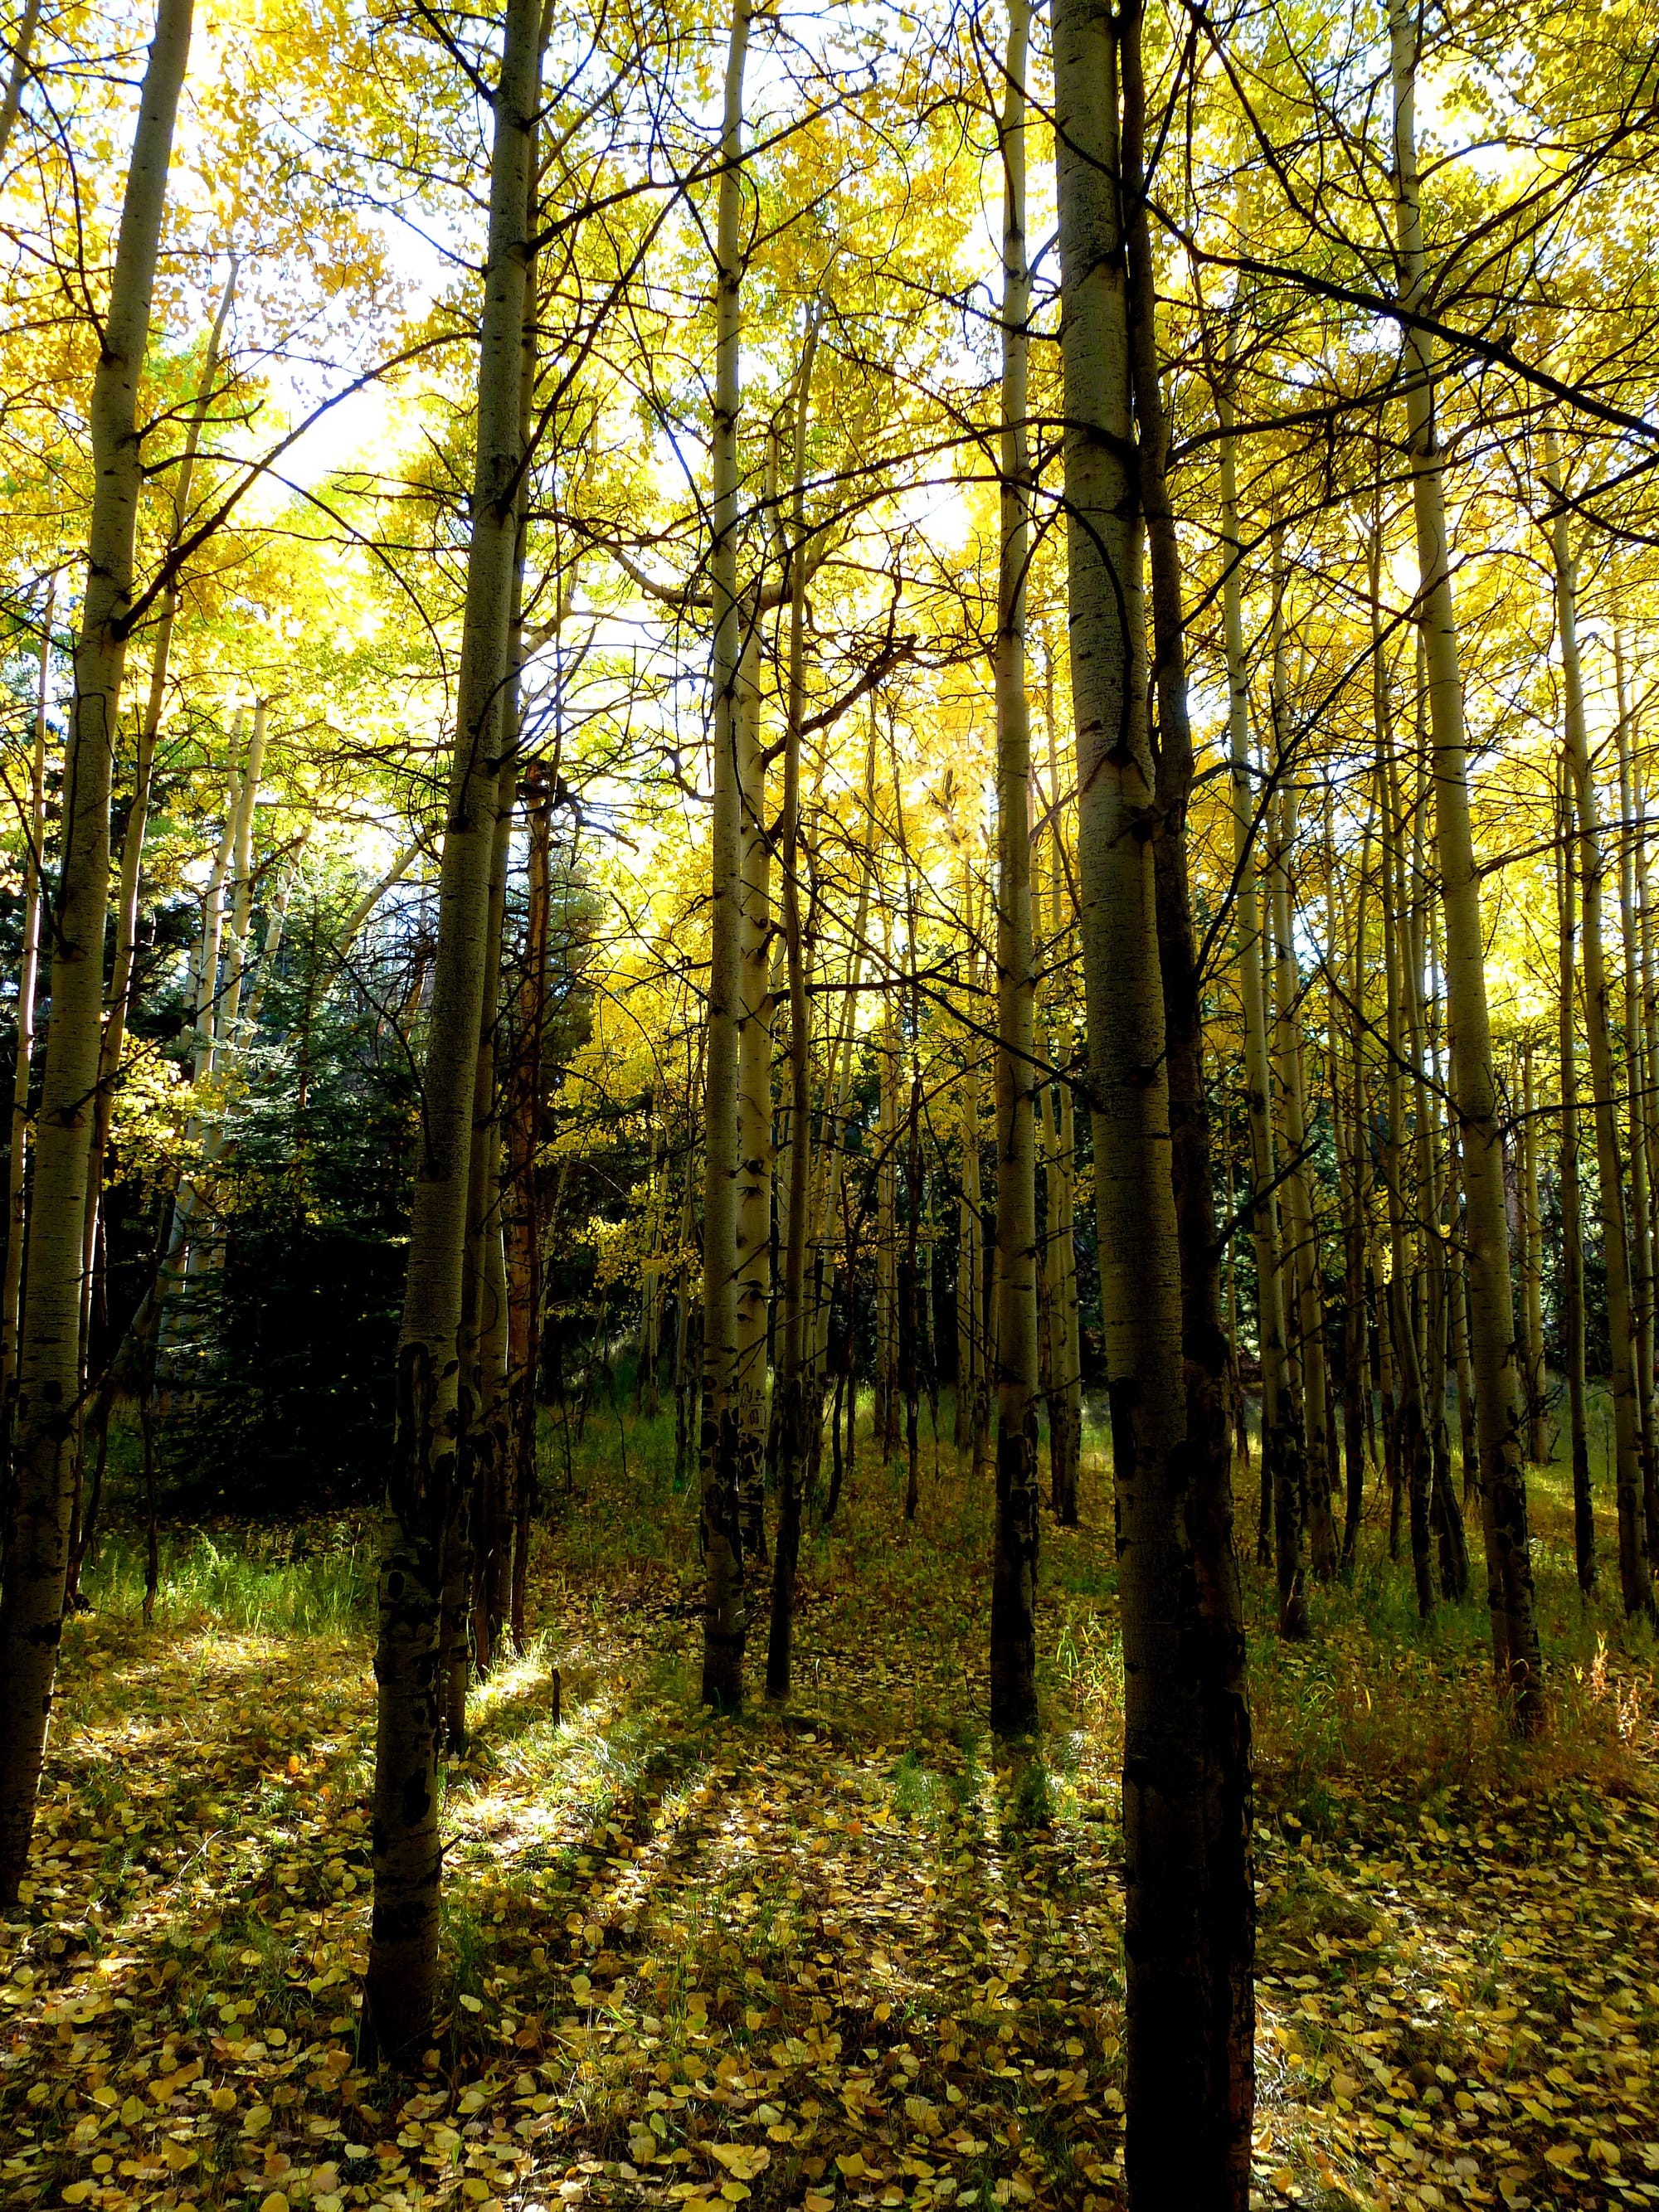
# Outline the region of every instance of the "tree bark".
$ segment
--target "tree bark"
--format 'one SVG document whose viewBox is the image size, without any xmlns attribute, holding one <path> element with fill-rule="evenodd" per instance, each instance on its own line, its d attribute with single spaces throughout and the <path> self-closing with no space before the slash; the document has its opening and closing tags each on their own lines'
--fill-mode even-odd
<svg viewBox="0 0 1659 2212">
<path fill-rule="evenodd" d="M 1498 1099 L 1491 1046 L 1480 891 L 1470 815 L 1462 683 L 1441 465 L 1434 429 L 1434 354 L 1428 335 L 1413 328 L 1407 342 L 1412 374 L 1407 406 L 1419 587 L 1419 619 L 1426 651 L 1436 801 L 1436 836 L 1445 917 L 1446 982 L 1452 1038 L 1452 1094 L 1460 1127 L 1468 1229 L 1473 1358 L 1488 1555 L 1494 1562 L 1492 1626 L 1494 1665 L 1500 1695 L 1516 1728 L 1524 1734 L 1541 1729 L 1547 1713 L 1529 1549 L 1525 1474 L 1518 1430 L 1517 1362 Z M 1405 304 L 1415 307 L 1425 295 L 1425 260 L 1419 204 L 1413 112 L 1416 38 L 1405 0 L 1389 0 L 1394 99 L 1396 204 Z"/>
<path fill-rule="evenodd" d="M 1060 251 L 1069 610 L 1079 792 L 1078 866 L 1108 1394 L 1110 1406 L 1125 1680 L 1123 1820 L 1126 1845 L 1127 2178 L 1132 2212 L 1243 2206 L 1249 2179 L 1237 2156 L 1238 2112 L 1226 2091 L 1208 1917 L 1218 1893 L 1206 1816 L 1205 1685 L 1192 1533 L 1180 1261 L 1173 1175 L 1152 844 L 1158 811 L 1148 742 L 1119 125 L 1118 51 L 1112 16 L 1097 0 L 1059 0 L 1053 18 Z"/>
<path fill-rule="evenodd" d="M 736 1711 L 743 1702 L 746 1619 L 744 1607 L 738 1379 L 738 1022 L 742 976 L 741 842 L 743 811 L 738 703 L 743 618 L 737 583 L 742 258 L 743 85 L 750 17 L 748 0 L 734 0 L 726 70 L 716 247 L 716 375 L 713 416 L 711 574 L 714 597 L 714 800 L 711 839 L 711 951 L 705 1076 L 706 1178 L 703 1236 L 703 1401 L 701 1428 L 700 1533 L 705 1573 L 702 1696 L 718 1710 Z"/>
<path fill-rule="evenodd" d="M 385 2057 L 403 2057 L 425 2045 L 435 2003 L 441 1880 L 438 1768 L 441 1712 L 439 1650 L 444 1540 L 459 1468 L 459 1347 L 477 1052 L 489 954 L 488 929 L 523 444 L 519 370 L 529 242 L 526 226 L 543 13 L 539 0 L 508 0 L 497 87 L 479 367 L 477 447 L 456 720 L 440 881 L 439 923 L 423 1079 L 421 1155 L 412 1211 L 407 1285 L 397 1362 L 397 1414 L 381 1547 L 374 1813 L 374 1898 L 364 2013 L 371 2042 Z"/>
<path fill-rule="evenodd" d="M 82 1233 L 100 1045 L 108 876 L 110 791 L 132 592 L 136 527 L 143 484 L 138 408 L 176 112 L 189 52 L 191 0 L 161 0 L 141 96 L 89 413 L 94 492 L 64 780 L 59 884 L 52 918 L 52 1014 L 38 1127 L 29 1267 L 20 1333 L 10 1537 L 0 1616 L 0 1905 L 13 1904 L 27 1863 L 60 1638 L 75 1448 L 82 1390 L 81 1313 Z"/>
<path fill-rule="evenodd" d="M 55 578 L 48 585 L 42 617 L 24 868 L 22 929 L 11 1109 L 6 1245 L 3 1279 L 0 1282 L 0 1439 L 9 1464 L 16 1366 L 20 1297 L 27 1223 L 26 1195 L 30 1127 L 29 1114 L 41 932 L 41 870 L 46 826 L 45 780 L 51 673 L 51 640 L 57 589 Z"/>
<path fill-rule="evenodd" d="M 1603 860 L 1598 803 L 1589 757 L 1577 630 L 1577 564 L 1571 541 L 1553 434 L 1546 432 L 1545 487 L 1554 504 L 1548 528 L 1556 579 L 1556 609 L 1563 680 L 1565 753 L 1574 785 L 1577 816 L 1577 855 L 1582 902 L 1583 1000 L 1605 1255 L 1615 1449 L 1617 1518 L 1621 1599 L 1627 1614 L 1653 1618 L 1655 1607 L 1643 1516 L 1642 1448 L 1632 1307 L 1631 1241 L 1625 1204 L 1612 1044 L 1611 992 L 1602 931 Z"/>
<path fill-rule="evenodd" d="M 1562 1285 L 1560 1327 L 1568 1393 L 1569 1441 L 1574 1504 L 1576 1566 L 1580 1587 L 1587 1596 L 1595 1587 L 1597 1569 L 1589 1450 L 1581 1176 L 1575 1006 L 1577 978 L 1577 900 L 1575 892 L 1575 806 L 1571 769 L 1564 759 L 1559 799 L 1560 834 L 1557 860 L 1559 929 L 1558 1042 L 1560 1099 L 1559 1170 L 1562 1224 Z"/>
<path fill-rule="evenodd" d="M 789 1007 L 788 1064 L 790 1109 L 787 1248 L 784 1257 L 780 1356 L 775 1385 L 779 1396 L 779 1521 L 774 1562 L 767 1675 L 768 1696 L 787 1699 L 791 1686 L 795 1578 L 799 1560 L 802 1483 L 808 1456 L 806 1259 L 811 1208 L 811 1029 L 801 902 L 800 758 L 805 699 L 806 543 L 805 497 L 806 443 L 819 309 L 815 302 L 807 316 L 798 376 L 792 459 L 787 693 L 781 847 L 781 905 Z"/>
<path fill-rule="evenodd" d="M 1200 1886 L 1182 1941 L 1188 2035 L 1197 2045 L 1199 2140 L 1189 2172 L 1195 2203 L 1243 2212 L 1249 2199 L 1254 2116 L 1255 1941 L 1251 1736 L 1242 1592 L 1234 1552 L 1227 1343 L 1221 1320 L 1218 1243 L 1202 1057 L 1202 983 L 1193 926 L 1187 822 L 1195 765 L 1188 708 L 1181 552 L 1166 479 L 1168 435 L 1157 329 L 1155 273 L 1146 203 L 1142 0 L 1128 0 L 1121 11 L 1124 117 L 1122 155 L 1128 253 L 1128 314 L 1132 382 L 1139 425 L 1138 488 L 1148 539 L 1158 732 L 1153 853 L 1155 913 L 1167 1073 L 1185 1435 L 1170 1457 L 1167 1541 L 1184 1560 L 1169 1594 L 1180 1596 L 1184 1651 L 1166 1689 L 1166 1721 L 1199 1729 L 1176 1784 L 1188 1795 L 1179 1811 Z M 1169 2201 L 1139 2145 L 1131 2197 Z"/>
<path fill-rule="evenodd" d="M 1258 1348 L 1261 1375 L 1261 1510 L 1258 1564 L 1271 1561 L 1272 1501 L 1287 1488 L 1293 1495 L 1304 1481 L 1302 1441 L 1291 1383 L 1273 1154 L 1262 925 L 1255 840 L 1258 815 L 1249 734 L 1249 702 L 1242 611 L 1242 550 L 1237 508 L 1230 332 L 1229 362 L 1215 393 L 1220 438 L 1224 628 L 1229 691 L 1229 726 L 1237 928 L 1244 1033 L 1244 1079 L 1251 1163 L 1251 1231 L 1257 1284 Z M 1306 1590 L 1293 1570 L 1279 1578 L 1279 1632 L 1291 1639 L 1307 1635 Z"/>
<path fill-rule="evenodd" d="M 1022 1735 L 1036 1723 L 1036 1614 L 1038 1541 L 1038 1364 L 1036 1282 L 1035 1002 L 1030 867 L 1030 742 L 1025 645 L 1026 572 L 1030 536 L 1030 484 L 1027 441 L 1030 281 L 1026 258 L 1026 73 L 1030 20 L 1027 0 L 1011 0 L 1000 143 L 1004 174 L 998 614 L 994 664 L 997 750 L 998 886 L 996 908 L 997 1039 L 994 1065 L 997 1130 L 997 1418 L 990 1639 L 990 1718 L 1002 1735 Z"/>
</svg>

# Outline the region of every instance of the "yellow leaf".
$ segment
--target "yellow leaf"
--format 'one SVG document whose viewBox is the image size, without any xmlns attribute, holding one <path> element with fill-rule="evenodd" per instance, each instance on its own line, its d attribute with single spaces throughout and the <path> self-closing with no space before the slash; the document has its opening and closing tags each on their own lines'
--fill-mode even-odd
<svg viewBox="0 0 1659 2212">
<path fill-rule="evenodd" d="M 143 2118 L 144 2106 L 136 2096 L 129 2095 L 121 2108 L 119 2116 L 123 2124 L 130 2128 L 135 2126 Z"/>
<path fill-rule="evenodd" d="M 220 2086 L 212 2091 L 210 2100 L 212 2109 L 222 2113 L 234 2110 L 236 2103 L 236 2094 L 234 2089 L 228 2086 Z"/>
<path fill-rule="evenodd" d="M 866 2162 L 860 2152 L 854 2151 L 837 2154 L 835 2162 L 841 2172 L 848 2179 L 856 2179 L 864 2175 L 866 2171 Z"/>
<path fill-rule="evenodd" d="M 282 2191 L 272 2192 L 263 2200 L 258 2212 L 289 2212 L 289 2198 Z"/>
<path fill-rule="evenodd" d="M 1557 2166 L 1564 2167 L 1574 2162 L 1578 2155 L 1577 2146 L 1571 2144 L 1555 2144 L 1547 2148 L 1544 2154 L 1547 2161 Z"/>
<path fill-rule="evenodd" d="M 1282 2193 L 1287 2193 L 1293 2184 L 1294 2175 L 1291 2168 L 1287 2165 L 1277 2170 L 1271 2177 L 1273 2186 Z"/>
<path fill-rule="evenodd" d="M 482 2013 L 483 2007 L 481 2000 L 469 1993 L 462 1993 L 459 1997 L 460 2005 L 469 2011 L 475 2014 Z"/>
</svg>

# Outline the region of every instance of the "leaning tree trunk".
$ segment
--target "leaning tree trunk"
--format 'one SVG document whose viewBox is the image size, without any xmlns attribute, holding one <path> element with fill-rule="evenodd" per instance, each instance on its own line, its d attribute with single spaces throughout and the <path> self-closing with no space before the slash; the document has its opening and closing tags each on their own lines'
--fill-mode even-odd
<svg viewBox="0 0 1659 2212">
<path fill-rule="evenodd" d="M 3 99 L 0 100 L 0 162 L 4 159 L 21 104 L 22 91 L 31 69 L 33 44 L 39 21 L 42 0 L 25 0 L 23 13 L 12 41 L 11 59 Z"/>
<path fill-rule="evenodd" d="M 996 1116 L 997 1120 L 997 1434 L 990 1639 L 990 1718 L 1000 1735 L 1024 1734 L 1036 1722 L 1036 1595 L 1038 1523 L 1038 1395 L 1034 1047 L 1035 988 L 1030 877 L 1029 721 L 1025 684 L 1025 574 L 1029 555 L 1030 492 L 1026 430 L 1030 284 L 1025 240 L 1025 76 L 1030 17 L 1026 0 L 1011 0 L 1000 143 L 1004 173 L 1000 569 L 995 663 L 998 830 Z"/>
<path fill-rule="evenodd" d="M 72 710 L 64 767 L 61 864 L 52 915 L 52 1015 L 38 1126 L 29 1268 L 21 1322 L 10 1522 L 0 1620 L 0 1905 L 15 1903 L 27 1858 L 58 1650 L 82 1382 L 82 1248 L 101 1022 L 110 834 L 110 790 L 132 594 L 136 526 L 143 481 L 137 413 L 175 118 L 191 41 L 191 0 L 161 0 L 143 82 L 89 413 L 94 490 Z"/>
<path fill-rule="evenodd" d="M 705 1068 L 705 1185 L 703 1257 L 703 1401 L 701 1426 L 700 1532 L 705 1572 L 702 1694 L 705 1703 L 732 1711 L 742 1704 L 746 1625 L 744 1587 L 738 1375 L 738 1021 L 742 981 L 742 793 L 738 747 L 743 614 L 737 587 L 743 196 L 743 82 L 750 19 L 748 0 L 735 0 L 726 64 L 716 246 L 716 374 L 713 414 L 711 576 L 714 599 L 714 781 L 711 841 L 711 946 Z"/>
<path fill-rule="evenodd" d="M 1438 863 L 1444 904 L 1446 987 L 1452 1036 L 1451 1091 L 1460 1125 L 1468 1230 L 1472 1348 L 1487 1547 L 1495 1566 L 1492 1620 L 1495 1669 L 1501 1695 L 1516 1729 L 1528 1734 L 1543 1727 L 1547 1712 L 1528 1542 L 1527 1492 L 1519 1425 L 1518 1377 L 1499 1103 L 1491 1044 L 1480 890 L 1471 823 L 1462 683 L 1441 463 L 1434 428 L 1434 351 L 1428 334 L 1413 325 L 1407 337 L 1410 374 L 1407 404 L 1422 629 L 1426 650 Z M 1405 0 L 1389 0 L 1399 242 L 1407 312 L 1416 311 L 1425 290 L 1413 120 L 1416 37 Z"/>
<path fill-rule="evenodd" d="M 505 682 L 507 671 L 519 483 L 523 459 L 519 365 L 529 243 L 526 223 L 543 13 L 539 0 L 507 0 L 495 117 L 488 251 L 479 360 L 477 446 L 456 721 L 441 863 L 438 934 L 424 1071 L 420 1158 L 412 1211 L 407 1285 L 397 1361 L 397 1417 L 381 1539 L 374 1814 L 374 1902 L 364 2003 L 371 2043 L 389 2057 L 425 2046 L 435 2002 L 441 1885 L 439 1637 L 445 1535 L 458 1469 L 459 1353 L 477 1049 L 484 989 Z"/>
</svg>

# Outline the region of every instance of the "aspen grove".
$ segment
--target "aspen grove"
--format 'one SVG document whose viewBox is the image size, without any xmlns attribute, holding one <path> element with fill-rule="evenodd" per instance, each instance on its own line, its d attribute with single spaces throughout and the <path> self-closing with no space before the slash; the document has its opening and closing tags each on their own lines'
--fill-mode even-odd
<svg viewBox="0 0 1659 2212">
<path fill-rule="evenodd" d="M 917 9 L 374 0 L 0 0 L 0 1079 L 9 1085 L 0 1316 L 0 2203 L 205 2212 L 1052 2207 L 1181 2212 L 1659 2203 L 1653 1864 L 1659 1832 L 1659 15 L 1638 4 L 942 0 Z"/>
</svg>

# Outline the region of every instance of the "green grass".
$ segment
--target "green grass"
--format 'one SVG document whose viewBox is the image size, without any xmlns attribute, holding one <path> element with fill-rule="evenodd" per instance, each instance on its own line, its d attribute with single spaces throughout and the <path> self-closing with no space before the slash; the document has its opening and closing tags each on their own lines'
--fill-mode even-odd
<svg viewBox="0 0 1659 2212">
<path fill-rule="evenodd" d="M 247 1634 L 353 1634 L 372 1626 L 376 1600 L 374 1545 L 365 1534 L 348 1528 L 292 1530 L 242 1528 L 231 1534 L 184 1531 L 170 1532 L 161 1538 L 155 1616 L 173 1626 L 208 1623 L 228 1632 Z M 142 1615 L 146 1563 L 141 1538 L 118 1530 L 103 1540 L 96 1565 L 82 1578 L 88 1603 L 105 1614 Z"/>
</svg>

